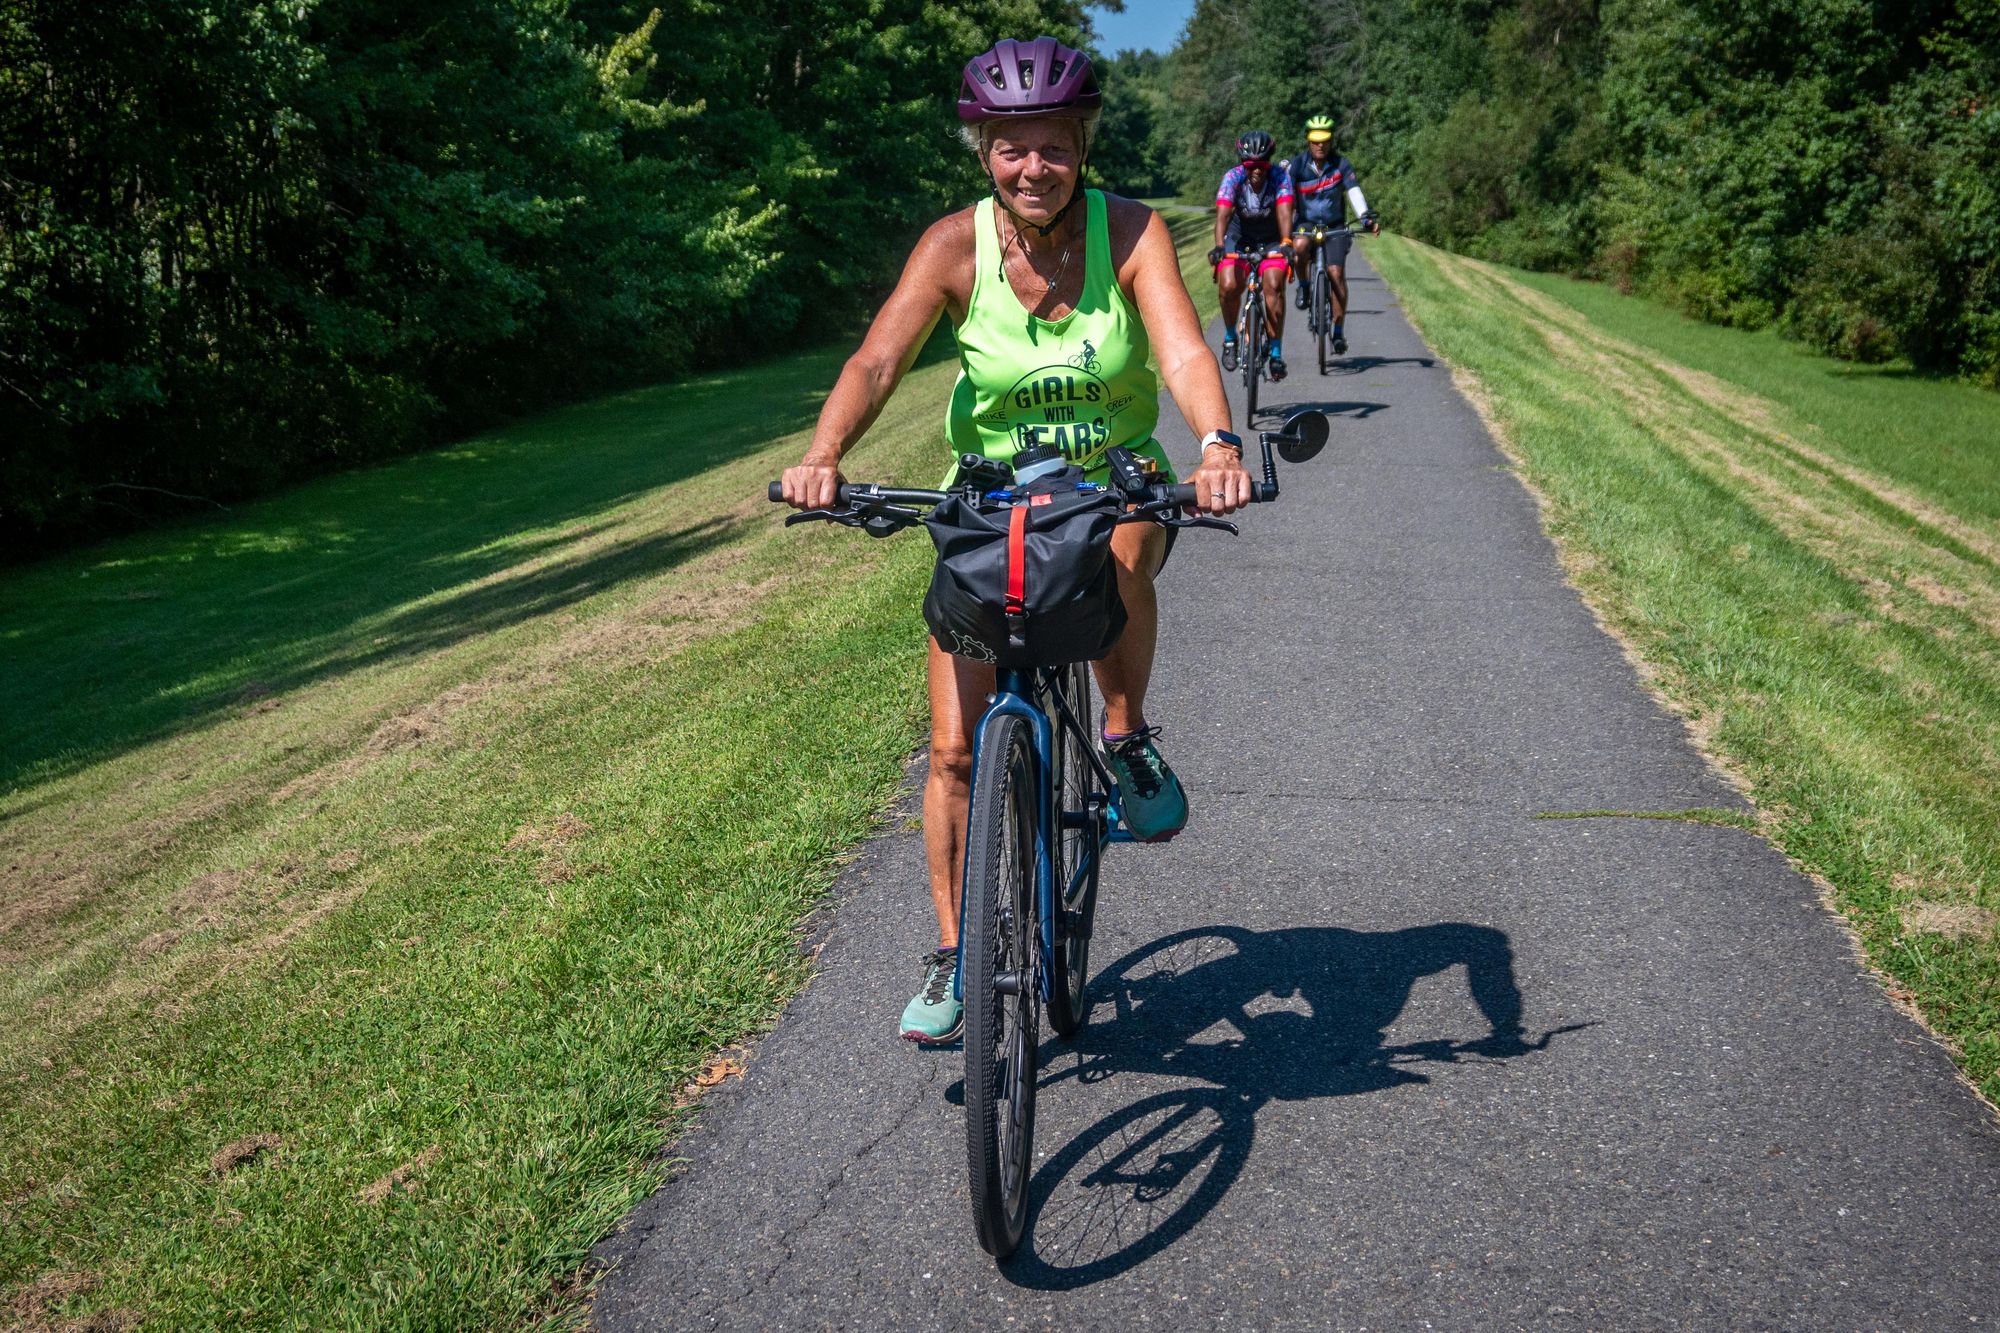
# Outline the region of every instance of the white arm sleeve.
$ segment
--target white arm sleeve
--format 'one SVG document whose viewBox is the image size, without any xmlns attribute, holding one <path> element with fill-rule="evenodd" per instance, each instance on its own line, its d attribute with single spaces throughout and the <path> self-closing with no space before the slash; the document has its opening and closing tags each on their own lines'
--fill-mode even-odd
<svg viewBox="0 0 2000 1333">
<path fill-rule="evenodd" d="M 1359 186 L 1350 186 L 1346 192 L 1347 199 L 1357 216 L 1365 216 L 1369 210 L 1364 196 Z"/>
</svg>

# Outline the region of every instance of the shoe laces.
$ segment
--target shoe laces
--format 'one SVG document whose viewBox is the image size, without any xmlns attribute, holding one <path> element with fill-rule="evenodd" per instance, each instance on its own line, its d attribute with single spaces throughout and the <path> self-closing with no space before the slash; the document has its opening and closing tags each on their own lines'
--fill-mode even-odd
<svg viewBox="0 0 2000 1333">
<path fill-rule="evenodd" d="M 1165 765 L 1152 740 L 1161 733 L 1158 727 L 1149 726 L 1109 743 L 1107 747 L 1131 775 L 1135 793 L 1142 799 L 1150 800 L 1158 794 L 1165 782 Z"/>
<path fill-rule="evenodd" d="M 948 996 L 956 969 L 957 953 L 956 949 L 939 949 L 926 956 L 927 977 L 921 994 L 926 1005 L 942 1004 Z"/>
</svg>

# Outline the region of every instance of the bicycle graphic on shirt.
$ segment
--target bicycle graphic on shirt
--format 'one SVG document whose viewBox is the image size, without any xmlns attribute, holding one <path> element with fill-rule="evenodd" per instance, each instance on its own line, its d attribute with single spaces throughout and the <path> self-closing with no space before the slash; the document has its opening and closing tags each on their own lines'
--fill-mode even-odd
<svg viewBox="0 0 2000 1333">
<path fill-rule="evenodd" d="M 1096 347 L 1088 340 L 1084 340 L 1082 351 L 1068 358 L 1067 364 L 1071 367 L 1095 374 L 1100 370 Z"/>
</svg>

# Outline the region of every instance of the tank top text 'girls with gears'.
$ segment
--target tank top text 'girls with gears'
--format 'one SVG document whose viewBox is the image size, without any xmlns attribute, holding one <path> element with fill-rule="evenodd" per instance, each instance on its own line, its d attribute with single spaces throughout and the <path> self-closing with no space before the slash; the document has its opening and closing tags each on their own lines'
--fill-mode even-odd
<svg viewBox="0 0 2000 1333">
<path fill-rule="evenodd" d="M 1103 453 L 1118 444 L 1152 456 L 1160 451 L 1146 448 L 1158 419 L 1157 378 L 1148 365 L 1150 346 L 1142 321 L 1118 283 L 1112 260 L 1104 195 L 1088 189 L 1083 286 L 1075 308 L 1058 320 L 1044 320 L 1025 309 L 1004 274 L 991 197 L 975 207 L 976 257 L 975 278 L 966 318 L 956 331 L 962 369 L 947 410 L 946 432 L 955 456 L 967 452 L 1006 462 L 1020 449 L 1052 444 L 1097 478 L 1107 470 Z"/>
</svg>

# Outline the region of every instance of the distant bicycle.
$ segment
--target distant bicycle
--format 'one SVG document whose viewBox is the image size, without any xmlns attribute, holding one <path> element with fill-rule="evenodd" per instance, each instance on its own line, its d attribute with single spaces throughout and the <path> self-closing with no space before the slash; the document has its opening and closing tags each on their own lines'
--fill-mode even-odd
<svg viewBox="0 0 2000 1333">
<path fill-rule="evenodd" d="M 1267 316 L 1261 288 L 1253 285 L 1243 296 L 1238 315 L 1238 342 L 1241 349 L 1240 371 L 1245 389 L 1246 407 L 1245 426 L 1254 422 L 1256 416 L 1260 381 L 1268 377 L 1269 341 L 1266 328 Z M 1289 256 L 1289 252 L 1281 245 L 1273 245 L 1250 252 L 1227 252 L 1226 260 L 1242 259 L 1254 275 L 1265 258 Z"/>
<path fill-rule="evenodd" d="M 1328 373 L 1330 343 L 1333 356 L 1343 355 L 1347 351 L 1345 339 L 1334 333 L 1336 321 L 1333 311 L 1333 278 L 1326 260 L 1326 242 L 1355 235 L 1354 226 L 1329 227 L 1304 226 L 1295 228 L 1294 235 L 1311 237 L 1313 244 L 1313 255 L 1306 273 L 1309 295 L 1308 326 L 1316 341 L 1318 371 L 1322 376 Z M 1371 215 L 1356 220 L 1356 225 L 1372 226 L 1375 218 Z"/>
</svg>

